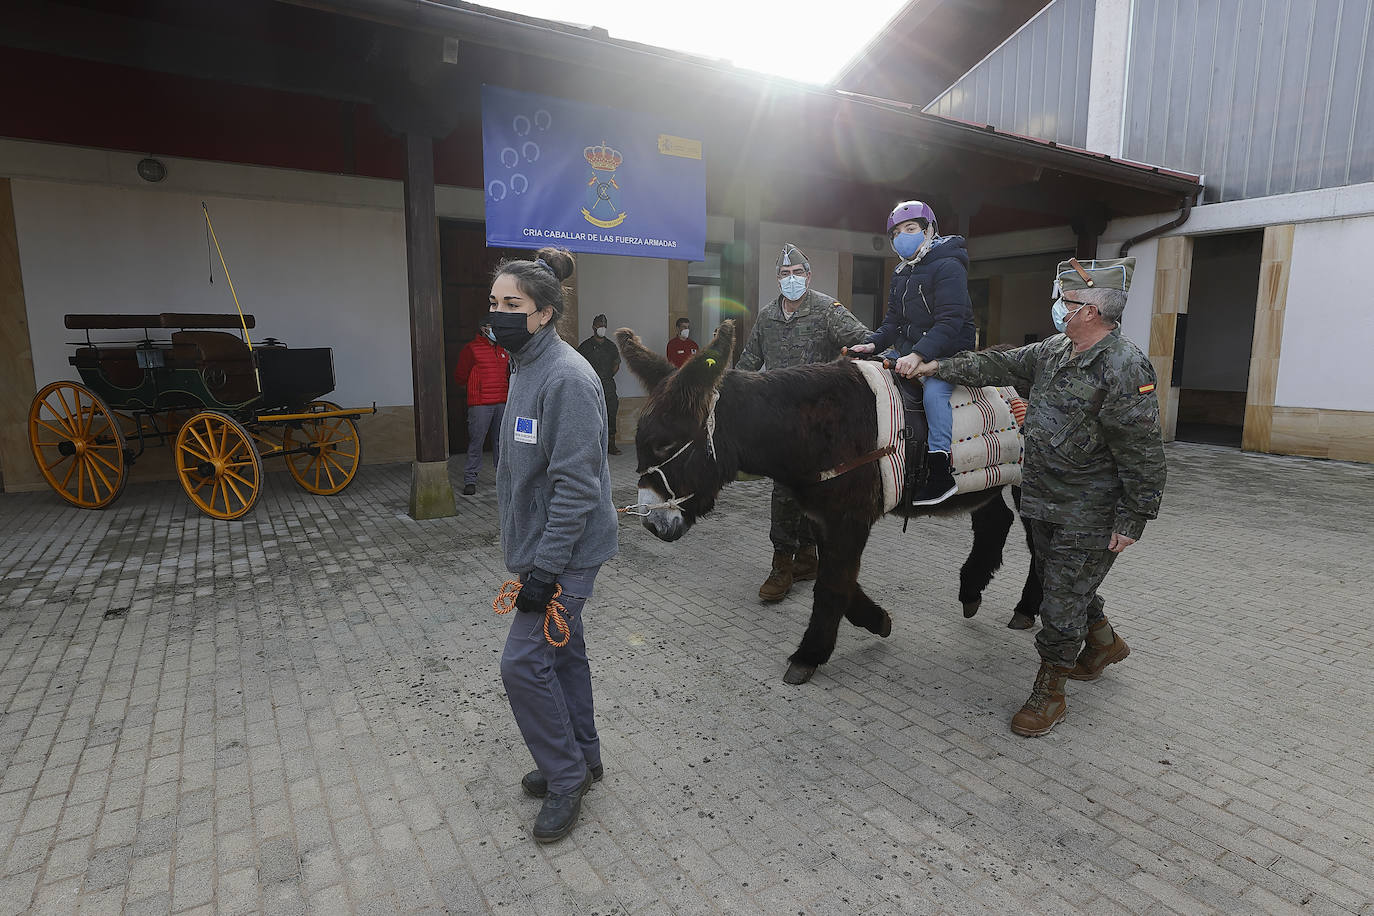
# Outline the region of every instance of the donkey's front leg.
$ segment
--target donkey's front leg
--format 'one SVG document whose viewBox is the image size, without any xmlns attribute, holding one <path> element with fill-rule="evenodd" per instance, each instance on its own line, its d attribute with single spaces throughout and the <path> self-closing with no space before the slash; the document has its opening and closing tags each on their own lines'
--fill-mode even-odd
<svg viewBox="0 0 1374 916">
<path fill-rule="evenodd" d="M 856 591 L 859 561 L 867 536 L 867 527 L 856 530 L 856 526 L 830 522 L 824 525 L 819 551 L 818 577 L 813 594 L 813 607 L 807 630 L 797 650 L 792 654 L 784 680 L 788 684 L 802 684 L 810 679 L 818 666 L 828 661 L 835 647 L 840 619 L 850 612 L 852 597 Z M 855 624 L 867 627 L 867 621 Z"/>
</svg>

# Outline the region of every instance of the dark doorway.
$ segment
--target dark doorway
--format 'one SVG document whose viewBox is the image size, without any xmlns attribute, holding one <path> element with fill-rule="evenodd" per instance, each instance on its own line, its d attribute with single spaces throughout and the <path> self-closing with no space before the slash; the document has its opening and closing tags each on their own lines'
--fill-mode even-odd
<svg viewBox="0 0 1374 916">
<path fill-rule="evenodd" d="M 1180 389 L 1175 436 L 1177 440 L 1241 447 L 1263 241 L 1263 231 L 1255 231 L 1194 238 L 1191 276 L 1185 334 L 1176 335 L 1174 376 L 1170 383 Z"/>
<path fill-rule="evenodd" d="M 461 350 L 475 335 L 480 322 L 487 311 L 493 270 L 504 257 L 529 257 L 529 252 L 486 247 L 484 225 L 480 223 L 440 220 L 441 291 L 444 320 L 445 363 L 447 382 L 448 430 L 449 452 L 453 454 L 466 452 L 467 443 L 466 392 L 456 384 L 453 375 Z"/>
</svg>

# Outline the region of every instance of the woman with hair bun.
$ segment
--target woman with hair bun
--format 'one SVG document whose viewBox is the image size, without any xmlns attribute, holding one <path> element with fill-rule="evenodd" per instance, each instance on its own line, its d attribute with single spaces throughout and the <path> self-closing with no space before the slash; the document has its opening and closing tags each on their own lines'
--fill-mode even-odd
<svg viewBox="0 0 1374 916">
<path fill-rule="evenodd" d="M 500 437 L 501 459 L 496 475 L 502 546 L 507 567 L 522 583 L 501 661 L 501 674 L 515 719 L 537 768 L 521 779 L 525 793 L 545 800 L 533 827 L 534 840 L 545 844 L 565 837 L 577 823 L 583 796 L 603 772 L 581 616 L 600 566 L 618 552 L 618 534 L 607 461 L 608 432 L 603 389 L 591 366 L 558 335 L 556 326 L 566 307 L 562 282 L 571 275 L 575 264 L 569 251 L 544 247 L 533 260 L 506 260 L 497 266 L 491 287 L 489 320 L 496 342 L 510 352 L 513 371 Z M 557 599 L 569 631 L 567 644 L 555 648 L 544 635 L 545 612 L 559 585 L 562 590 Z"/>
</svg>

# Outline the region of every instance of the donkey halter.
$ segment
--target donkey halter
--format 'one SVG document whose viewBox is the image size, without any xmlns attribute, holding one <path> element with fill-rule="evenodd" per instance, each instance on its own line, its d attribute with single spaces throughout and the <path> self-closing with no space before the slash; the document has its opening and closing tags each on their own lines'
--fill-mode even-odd
<svg viewBox="0 0 1374 916">
<path fill-rule="evenodd" d="M 666 459 L 640 473 L 641 477 L 656 473 L 661 480 L 669 498 L 663 502 L 651 504 L 636 503 L 620 508 L 618 512 L 639 517 L 646 517 L 655 510 L 678 510 L 681 504 L 692 497 L 694 492 L 677 497 L 662 469 L 688 449 L 696 440 L 689 439 Z M 707 453 L 714 462 L 716 456 L 714 445 L 714 433 L 716 421 L 715 409 L 720 393 L 714 390 L 709 408 L 705 427 L 707 434 Z"/>
</svg>

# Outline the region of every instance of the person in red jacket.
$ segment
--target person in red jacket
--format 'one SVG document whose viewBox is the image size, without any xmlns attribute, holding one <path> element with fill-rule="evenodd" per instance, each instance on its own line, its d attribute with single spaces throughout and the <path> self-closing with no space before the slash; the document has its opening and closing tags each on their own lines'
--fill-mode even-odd
<svg viewBox="0 0 1374 916">
<path fill-rule="evenodd" d="M 482 460 L 482 451 L 489 431 L 499 433 L 509 386 L 509 353 L 495 343 L 490 325 L 484 323 L 478 329 L 478 334 L 462 350 L 454 373 L 455 383 L 467 391 L 468 445 L 462 495 L 476 494 L 476 483 Z M 493 464 L 499 464 L 499 435 L 492 435 Z"/>
<path fill-rule="evenodd" d="M 691 327 L 689 318 L 682 317 L 676 322 L 677 336 L 668 342 L 666 350 L 666 357 L 675 367 L 680 368 L 698 352 L 700 346 L 691 337 Z"/>
</svg>

